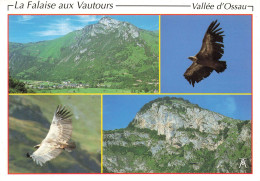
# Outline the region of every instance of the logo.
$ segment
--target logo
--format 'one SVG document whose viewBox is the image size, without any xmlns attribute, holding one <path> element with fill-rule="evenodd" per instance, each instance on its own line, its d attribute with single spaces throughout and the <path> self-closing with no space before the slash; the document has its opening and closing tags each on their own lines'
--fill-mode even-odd
<svg viewBox="0 0 260 181">
<path fill-rule="evenodd" d="M 241 161 L 239 167 L 240 169 L 243 165 L 246 169 L 247 167 L 246 162 L 246 158 L 239 158 Z"/>
</svg>

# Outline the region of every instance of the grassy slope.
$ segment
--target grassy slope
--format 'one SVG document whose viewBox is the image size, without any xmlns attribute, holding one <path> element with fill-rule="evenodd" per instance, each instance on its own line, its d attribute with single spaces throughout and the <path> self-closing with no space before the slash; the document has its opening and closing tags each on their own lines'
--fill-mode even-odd
<svg viewBox="0 0 260 181">
<path fill-rule="evenodd" d="M 66 172 L 80 172 L 84 173 L 91 172 L 100 172 L 100 156 L 101 136 L 100 129 L 101 131 L 100 110 L 100 96 L 10 96 L 9 138 L 9 169 L 10 173 L 36 173 L 49 172 L 53 173 Z M 49 162 L 42 167 L 35 165 L 32 160 L 26 158 L 25 153 L 34 151 L 33 146 L 39 143 L 46 135 L 49 129 L 49 123 L 52 119 L 53 113 L 58 104 L 67 105 L 73 113 L 73 129 L 72 140 L 76 142 L 77 149 L 70 153 L 64 152 L 55 159 Z M 39 120 L 36 119 L 38 116 Z"/>
<path fill-rule="evenodd" d="M 132 90 L 116 89 L 100 88 L 79 88 L 81 89 L 75 88 L 71 88 L 73 89 L 54 89 L 46 90 L 34 89 L 35 92 L 40 93 L 130 93 L 131 91 Z"/>
<path fill-rule="evenodd" d="M 159 55 L 158 38 L 158 32 L 152 32 L 141 30 L 140 33 L 140 38 L 137 40 L 132 40 L 128 42 L 118 41 L 115 42 L 116 33 L 109 35 L 111 36 L 100 35 L 97 37 L 91 37 L 91 44 L 77 44 L 76 39 L 81 39 L 80 35 L 81 31 L 76 31 L 68 34 L 63 37 L 53 40 L 34 43 L 30 43 L 22 45 L 14 43 L 10 43 L 10 54 L 14 55 L 12 59 L 17 59 L 15 69 L 10 69 L 10 74 L 20 79 L 30 80 L 28 79 L 56 81 L 69 80 L 82 81 L 88 83 L 104 82 L 107 86 L 113 84 L 113 88 L 126 89 L 133 87 L 132 84 L 136 83 L 136 80 L 140 79 L 144 82 L 143 85 L 138 85 L 144 90 L 144 85 L 154 79 L 159 80 L 158 69 L 158 59 Z M 80 54 L 79 49 L 69 49 L 70 45 L 80 46 L 82 50 L 87 47 L 89 52 L 85 54 Z M 137 46 L 133 41 L 138 41 L 139 44 L 143 44 L 143 46 Z M 79 62 L 74 61 L 78 56 L 80 57 Z M 150 86 L 150 92 L 154 89 Z M 89 37 L 85 37 L 87 40 Z"/>
<path fill-rule="evenodd" d="M 47 61 L 47 60 L 50 56 L 52 59 L 56 59 L 60 57 L 60 49 L 65 46 L 67 47 L 68 46 L 75 42 L 74 37 L 76 33 L 76 31 L 75 31 L 56 39 L 47 41 L 44 41 L 33 43 L 24 44 L 26 45 L 24 49 L 22 49 L 22 54 L 24 55 L 28 55 L 29 52 L 31 56 L 37 57 L 38 61 Z"/>
</svg>

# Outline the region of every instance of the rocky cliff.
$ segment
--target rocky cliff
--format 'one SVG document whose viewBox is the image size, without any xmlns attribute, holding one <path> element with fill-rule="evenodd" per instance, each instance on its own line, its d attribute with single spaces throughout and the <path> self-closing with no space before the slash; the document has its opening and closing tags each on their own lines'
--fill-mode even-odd
<svg viewBox="0 0 260 181">
<path fill-rule="evenodd" d="M 243 121 L 233 119 L 200 107 L 180 98 L 175 98 L 166 97 L 159 98 L 144 105 L 127 128 L 111 131 L 104 131 L 104 158 L 103 156 L 104 170 L 107 172 L 148 172 L 187 173 L 195 172 L 204 173 L 244 173 L 251 172 L 251 121 Z M 239 158 L 246 158 L 247 167 L 243 166 L 239 168 L 241 159 Z"/>
</svg>

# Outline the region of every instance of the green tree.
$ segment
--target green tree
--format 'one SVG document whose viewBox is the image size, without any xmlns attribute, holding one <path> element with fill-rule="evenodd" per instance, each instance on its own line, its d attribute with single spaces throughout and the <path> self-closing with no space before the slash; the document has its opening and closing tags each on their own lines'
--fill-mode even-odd
<svg viewBox="0 0 260 181">
<path fill-rule="evenodd" d="M 27 93 L 28 91 L 26 87 L 25 88 L 25 83 L 22 82 L 16 79 L 11 77 L 10 75 L 9 78 L 9 93 Z"/>
</svg>

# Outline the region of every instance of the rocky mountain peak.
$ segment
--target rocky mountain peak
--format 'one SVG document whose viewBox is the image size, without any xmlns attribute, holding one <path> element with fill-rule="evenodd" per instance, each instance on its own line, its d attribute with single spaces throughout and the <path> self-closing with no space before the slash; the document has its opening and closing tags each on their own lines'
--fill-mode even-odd
<svg viewBox="0 0 260 181">
<path fill-rule="evenodd" d="M 232 120 L 231 118 L 228 118 L 222 115 L 202 108 L 195 104 L 191 104 L 190 102 L 185 100 L 181 98 L 175 98 L 166 97 L 162 98 L 159 98 L 148 103 L 144 105 L 141 109 L 136 115 L 134 119 L 131 124 L 135 127 L 140 128 L 146 128 L 157 131 L 158 135 L 166 135 L 166 140 L 174 144 L 178 143 L 185 144 L 185 140 L 176 140 L 176 137 L 180 134 L 180 130 L 185 129 L 192 129 L 202 133 L 218 134 L 227 126 L 228 126 L 226 122 L 220 121 L 226 118 Z"/>
<path fill-rule="evenodd" d="M 104 171 L 106 172 L 161 173 L 159 172 L 172 173 L 251 173 L 251 120 L 243 121 L 226 117 L 218 113 L 204 109 L 181 98 L 167 97 L 162 97 L 149 102 L 142 107 L 128 127 L 115 130 L 105 131 L 103 136 L 104 156 L 103 155 Z M 248 167 L 239 167 L 240 158 L 246 158 Z"/>
<path fill-rule="evenodd" d="M 108 26 L 113 26 L 121 24 L 119 23 L 121 22 L 117 20 L 110 17 L 104 17 L 99 20 L 99 24 L 102 24 Z"/>
<path fill-rule="evenodd" d="M 139 37 L 140 33 L 139 34 L 140 29 L 133 25 L 127 22 L 117 20 L 110 17 L 102 17 L 97 24 L 89 25 L 86 26 L 83 31 L 88 35 L 92 36 L 90 37 L 95 37 L 99 35 L 97 34 L 103 34 L 116 33 L 116 38 L 121 38 L 124 40 L 130 41 L 131 39 L 135 39 Z"/>
</svg>

